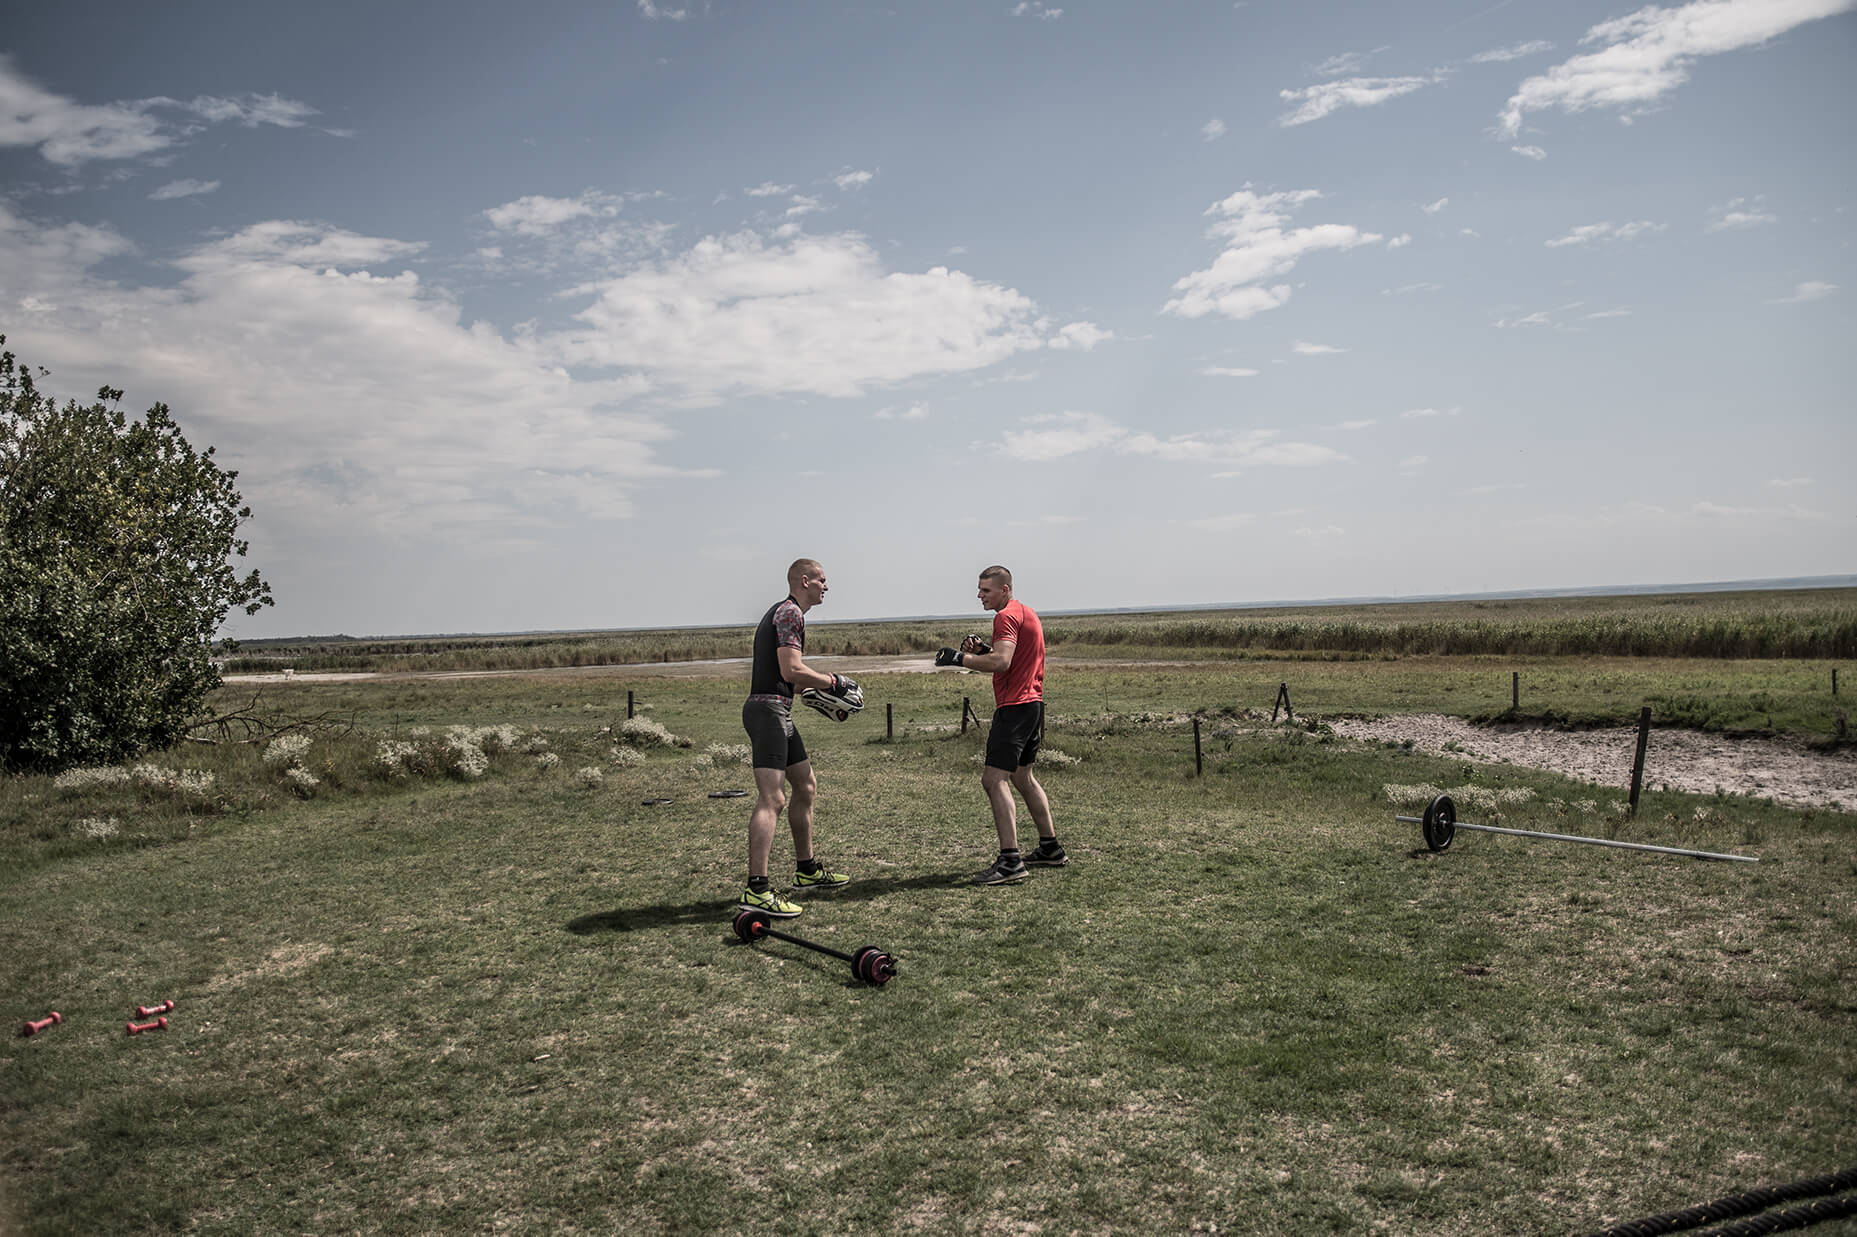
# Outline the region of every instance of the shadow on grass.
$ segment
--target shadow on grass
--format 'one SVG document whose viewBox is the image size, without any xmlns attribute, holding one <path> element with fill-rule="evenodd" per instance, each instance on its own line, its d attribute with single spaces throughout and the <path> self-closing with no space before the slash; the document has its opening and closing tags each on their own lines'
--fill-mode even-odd
<svg viewBox="0 0 1857 1237">
<path fill-rule="evenodd" d="M 566 923 L 565 930 L 584 936 L 699 923 L 727 923 L 738 907 L 734 900 L 706 899 L 678 904 L 660 904 L 631 908 L 620 908 L 585 915 Z M 843 888 L 831 892 L 808 891 L 805 896 L 821 905 L 869 900 L 899 892 L 921 889 L 943 889 L 963 887 L 966 873 L 948 873 L 889 880 L 858 880 Z"/>
</svg>

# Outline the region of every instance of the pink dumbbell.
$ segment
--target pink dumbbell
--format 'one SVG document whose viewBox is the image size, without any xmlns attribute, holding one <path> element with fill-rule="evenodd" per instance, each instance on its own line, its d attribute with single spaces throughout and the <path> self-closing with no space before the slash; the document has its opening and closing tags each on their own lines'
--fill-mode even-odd
<svg viewBox="0 0 1857 1237">
<path fill-rule="evenodd" d="M 137 1016 L 146 1018 L 172 1011 L 176 1006 L 176 1001 L 169 999 L 154 1005 L 138 1005 L 135 1012 Z"/>
<path fill-rule="evenodd" d="M 30 1020 L 24 1023 L 20 1032 L 21 1036 L 32 1036 L 54 1025 L 62 1023 L 63 1018 L 60 1012 L 53 1011 L 45 1018 L 37 1021 Z"/>
<path fill-rule="evenodd" d="M 168 1021 L 167 1017 L 162 1017 L 153 1022 L 142 1024 L 131 1022 L 126 1025 L 127 1034 L 132 1036 L 147 1031 L 168 1029 Z"/>
</svg>

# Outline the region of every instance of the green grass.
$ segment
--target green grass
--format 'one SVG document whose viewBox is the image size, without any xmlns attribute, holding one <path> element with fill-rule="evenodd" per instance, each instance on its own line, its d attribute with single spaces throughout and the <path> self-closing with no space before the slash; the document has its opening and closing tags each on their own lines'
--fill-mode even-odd
<svg viewBox="0 0 1857 1237">
<path fill-rule="evenodd" d="M 1097 669 L 1053 665 L 1051 747 L 1080 761 L 1043 772 L 1073 864 L 1009 889 L 973 889 L 955 879 L 992 857 L 974 733 L 958 733 L 961 696 L 986 697 L 977 676 L 869 675 L 870 710 L 842 727 L 801 715 L 821 781 L 820 852 L 858 883 L 812 901 L 794 931 L 846 951 L 873 942 L 899 958 L 899 978 L 879 990 L 854 984 L 846 963 L 776 942 L 742 946 L 728 928 L 745 861 L 746 803 L 705 793 L 753 784 L 745 766 L 703 758 L 710 743 L 740 744 L 738 677 L 569 677 L 290 686 L 266 697 L 295 711 L 352 717 L 352 733 L 317 740 L 305 759 L 320 783 L 302 799 L 254 747 L 187 747 L 155 762 L 215 773 L 207 795 L 137 784 L 64 792 L 42 777 L 0 783 L 0 909 L 10 930 L 3 982 L 14 1024 L 59 1007 L 67 1024 L 0 1049 L 0 1183 L 22 1232 L 932 1232 L 1571 1232 L 1857 1163 L 1857 911 L 1852 816 L 1651 792 L 1637 821 L 1559 816 L 1592 789 L 1528 769 L 1476 767 L 1251 719 L 1288 676 L 1299 714 L 1507 708 L 1507 666 L 1434 660 Z M 1650 689 L 1707 700 L 1757 694 L 1801 717 L 1818 668 L 1781 663 L 1562 663 L 1530 667 L 1523 698 L 1589 717 L 1629 711 Z M 1506 824 L 1761 856 L 1760 865 L 1710 863 L 1469 833 L 1431 857 L 1382 787 L 1416 783 L 1533 790 Z M 452 724 L 516 726 L 523 740 L 476 781 L 438 773 L 397 779 L 370 764 L 379 740 Z M 616 768 L 611 734 L 632 684 L 652 718 L 689 742 Z M 128 1038 L 120 1026 L 137 1002 L 177 998 L 171 1031 Z M 1194 778 L 1189 713 L 1204 717 L 1206 776 Z M 99 842 L 71 827 L 104 815 L 121 827 Z M 524 747 L 539 733 L 561 762 L 548 770 Z M 597 762 L 606 776 L 590 790 L 572 772 Z"/>
</svg>

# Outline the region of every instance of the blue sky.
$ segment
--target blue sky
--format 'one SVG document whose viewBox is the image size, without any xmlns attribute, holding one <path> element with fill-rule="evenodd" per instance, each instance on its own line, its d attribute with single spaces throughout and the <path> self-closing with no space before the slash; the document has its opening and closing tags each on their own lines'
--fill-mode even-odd
<svg viewBox="0 0 1857 1237">
<path fill-rule="evenodd" d="M 725 0 L 135 5 L 73 1 L 11 16 L 0 48 L 0 333 L 65 396 L 118 385 L 137 411 L 158 400 L 241 477 L 254 565 L 274 584 L 276 608 L 228 623 L 237 636 L 492 631 L 749 622 L 779 595 L 792 557 L 819 557 L 833 588 L 817 619 L 967 612 L 979 568 L 1003 561 L 1034 608 L 1066 609 L 1707 581 L 1851 572 L 1857 531 L 1852 417 L 1857 0 L 1708 0 L 1648 7 L 1587 0 L 875 4 Z"/>
</svg>

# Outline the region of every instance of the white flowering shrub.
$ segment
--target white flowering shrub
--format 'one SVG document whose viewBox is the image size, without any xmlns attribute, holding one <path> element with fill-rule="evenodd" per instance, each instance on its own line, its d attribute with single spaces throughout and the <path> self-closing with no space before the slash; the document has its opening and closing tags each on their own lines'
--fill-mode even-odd
<svg viewBox="0 0 1857 1237">
<path fill-rule="evenodd" d="M 609 753 L 609 762 L 621 769 L 631 768 L 643 765 L 646 759 L 643 753 L 636 749 L 624 747 L 613 747 Z"/>
<path fill-rule="evenodd" d="M 1082 763 L 1082 759 L 1068 754 L 1056 748 L 1047 746 L 1041 748 L 1038 754 L 1036 763 L 1040 765 L 1047 765 L 1051 767 L 1064 767 L 1077 765 Z"/>
<path fill-rule="evenodd" d="M 598 766 L 587 766 L 578 770 L 575 775 L 576 782 L 584 789 L 596 789 L 602 785 L 604 780 L 604 773 Z"/>
<path fill-rule="evenodd" d="M 534 763 L 545 771 L 551 771 L 560 764 L 561 758 L 558 754 L 550 751 L 534 756 Z"/>
<path fill-rule="evenodd" d="M 114 817 L 107 818 L 85 818 L 77 822 L 73 829 L 81 836 L 99 841 L 106 840 L 119 832 L 119 821 Z"/>
<path fill-rule="evenodd" d="M 616 733 L 621 742 L 637 747 L 670 746 L 690 746 L 692 741 L 673 735 L 661 723 L 645 718 L 635 717 L 627 719 L 618 726 Z"/>
<path fill-rule="evenodd" d="M 300 765 L 293 765 L 284 770 L 284 776 L 294 792 L 304 798 L 312 797 L 320 781 L 308 769 Z"/>
<path fill-rule="evenodd" d="M 737 763 L 743 765 L 750 764 L 752 757 L 751 748 L 745 744 L 733 745 L 712 741 L 705 750 L 715 764 Z"/>
<path fill-rule="evenodd" d="M 470 780 L 480 777 L 488 770 L 489 760 L 483 749 L 473 741 L 473 730 L 468 727 L 452 727 L 445 738 L 441 751 L 441 758 L 446 768 L 460 777 Z"/>
<path fill-rule="evenodd" d="M 60 791 L 74 792 L 121 785 L 130 781 L 130 772 L 123 767 L 109 766 L 72 769 L 58 775 L 54 780 L 54 788 Z"/>
<path fill-rule="evenodd" d="M 374 761 L 392 776 L 404 776 L 412 772 L 421 772 L 429 762 L 423 749 L 417 743 L 399 740 L 382 740 L 378 745 Z"/>
<path fill-rule="evenodd" d="M 305 762 L 305 758 L 312 744 L 311 735 L 301 733 L 292 733 L 279 736 L 268 744 L 263 755 L 263 762 L 267 765 L 282 765 L 286 767 L 301 767 Z"/>
</svg>

